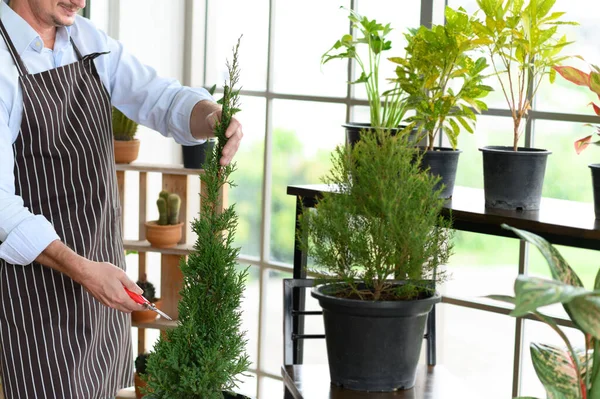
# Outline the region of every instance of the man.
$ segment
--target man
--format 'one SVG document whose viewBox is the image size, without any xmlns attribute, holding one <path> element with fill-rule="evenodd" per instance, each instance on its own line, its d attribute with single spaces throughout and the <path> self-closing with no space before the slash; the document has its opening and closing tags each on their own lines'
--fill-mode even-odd
<svg viewBox="0 0 600 399">
<path fill-rule="evenodd" d="M 119 207 L 112 147 L 111 103 L 132 119 L 188 145 L 198 144 L 211 135 L 215 121 L 220 117 L 220 109 L 206 91 L 183 87 L 177 81 L 159 78 L 151 68 L 142 65 L 116 42 L 75 13 L 86 5 L 84 0 L 2 0 L 0 6 L 0 332 L 2 378 L 6 398 L 112 398 L 120 388 L 131 385 L 132 359 L 129 312 L 141 309 L 126 293 L 123 287 L 142 293 L 138 286 L 126 276 L 122 242 L 119 229 Z M 242 135 L 241 124 L 233 120 L 227 133 L 230 139 L 222 154 L 221 164 L 228 164 L 238 149 Z"/>
</svg>

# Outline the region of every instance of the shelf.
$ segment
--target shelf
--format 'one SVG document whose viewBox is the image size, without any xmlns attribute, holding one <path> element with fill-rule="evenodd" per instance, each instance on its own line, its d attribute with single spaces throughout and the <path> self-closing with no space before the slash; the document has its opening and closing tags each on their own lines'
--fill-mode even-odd
<svg viewBox="0 0 600 399">
<path fill-rule="evenodd" d="M 139 322 L 132 322 L 132 326 L 134 327 L 148 329 L 154 329 L 165 330 L 177 327 L 177 320 L 170 321 L 160 317 L 155 320 L 151 322 L 137 323 Z"/>
<path fill-rule="evenodd" d="M 124 240 L 124 250 L 130 250 L 140 252 L 154 252 L 163 254 L 174 255 L 178 255 L 185 256 L 190 254 L 193 250 L 193 245 L 183 244 L 170 248 L 156 248 L 151 246 L 147 240 L 140 241 L 130 240 Z"/>
<path fill-rule="evenodd" d="M 117 394 L 116 399 L 135 399 L 136 397 L 135 393 L 135 389 L 134 387 L 131 387 L 120 390 Z"/>
<path fill-rule="evenodd" d="M 149 172 L 166 174 L 175 175 L 198 175 L 204 173 L 204 169 L 189 169 L 185 168 L 181 165 L 159 165 L 155 164 L 137 163 L 136 162 L 129 164 L 116 164 L 116 171 L 126 171 Z"/>
</svg>

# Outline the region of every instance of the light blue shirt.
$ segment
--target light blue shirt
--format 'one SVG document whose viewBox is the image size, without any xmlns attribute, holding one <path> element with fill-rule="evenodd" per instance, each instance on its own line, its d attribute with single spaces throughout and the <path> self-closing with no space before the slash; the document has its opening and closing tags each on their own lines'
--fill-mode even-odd
<svg viewBox="0 0 600 399">
<path fill-rule="evenodd" d="M 95 52 L 111 52 L 99 57 L 94 61 L 100 77 L 111 96 L 112 104 L 133 120 L 185 145 L 195 145 L 203 142 L 192 137 L 190 130 L 190 115 L 195 104 L 203 100 L 215 101 L 206 90 L 182 86 L 177 80 L 160 78 L 153 69 L 140 63 L 135 57 L 125 51 L 121 43 L 109 37 L 84 18 L 78 16 L 73 26 L 57 28 L 54 50 L 44 48 L 43 41 L 35 30 L 4 2 L 0 0 L 0 17 L 13 43 L 31 74 L 55 68 L 78 61 L 70 41 L 71 36 L 83 56 Z M 14 176 L 14 156 L 12 147 L 19 133 L 22 117 L 23 100 L 16 67 L 3 39 L 0 36 L 0 243 L 0 258 L 14 264 L 27 265 L 37 258 L 50 243 L 59 238 L 50 222 L 44 216 L 31 214 L 24 206 L 22 198 L 15 195 Z"/>
</svg>

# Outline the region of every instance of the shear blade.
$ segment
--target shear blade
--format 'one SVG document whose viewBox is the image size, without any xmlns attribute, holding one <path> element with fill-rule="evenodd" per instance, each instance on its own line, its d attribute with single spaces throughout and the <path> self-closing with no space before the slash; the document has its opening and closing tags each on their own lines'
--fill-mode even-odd
<svg viewBox="0 0 600 399">
<path fill-rule="evenodd" d="M 153 305 L 152 310 L 153 310 L 157 313 L 162 317 L 166 318 L 168 320 L 173 320 L 172 318 L 154 306 Z"/>
</svg>

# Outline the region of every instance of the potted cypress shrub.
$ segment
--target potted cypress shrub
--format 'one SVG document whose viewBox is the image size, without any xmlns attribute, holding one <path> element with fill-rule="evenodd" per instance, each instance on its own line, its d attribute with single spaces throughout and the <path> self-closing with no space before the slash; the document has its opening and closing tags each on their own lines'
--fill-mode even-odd
<svg viewBox="0 0 600 399">
<path fill-rule="evenodd" d="M 232 64 L 228 64 L 230 83 L 225 85 L 221 121 L 214 128 L 218 143 L 205 164 L 205 173 L 201 176 L 206 188 L 202 194 L 200 215 L 193 221 L 193 229 L 198 236 L 193 250 L 187 260 L 182 260 L 181 267 L 184 280 L 179 305 L 179 318 L 177 327 L 166 331 L 156 344 L 148 360 L 146 379 L 150 397 L 158 399 L 204 399 L 243 398 L 230 392 L 238 386 L 240 374 L 245 372 L 249 366 L 248 356 L 245 352 L 246 341 L 245 332 L 241 331 L 241 312 L 240 307 L 248 270 L 237 271 L 237 257 L 240 249 L 233 247 L 238 218 L 233 204 L 221 211 L 220 203 L 222 199 L 219 194 L 223 186 L 232 184 L 230 177 L 236 165 L 220 166 L 219 159 L 227 140 L 225 133 L 233 115 L 239 111 L 239 91 L 236 87 L 239 79 L 238 62 L 239 41 L 234 51 Z"/>
<path fill-rule="evenodd" d="M 587 87 L 600 98 L 600 66 L 592 65 L 593 70 L 588 74 L 576 68 L 567 66 L 557 66 L 553 68 L 562 76 L 569 81 L 578 85 Z M 596 219 L 600 219 L 600 163 L 589 164 L 592 176 L 595 215 Z M 593 135 L 589 135 L 575 141 L 575 151 L 579 154 L 591 144 L 600 145 L 600 140 L 592 141 Z M 592 106 L 596 115 L 600 117 L 600 107 L 592 102 Z M 597 135 L 600 135 L 600 126 L 594 126 Z"/>
<path fill-rule="evenodd" d="M 401 132 L 405 126 L 401 126 L 406 111 L 405 106 L 405 96 L 397 83 L 389 90 L 383 91 L 380 87 L 380 65 L 382 54 L 392 48 L 391 41 L 386 38 L 392 30 L 390 24 L 383 25 L 374 20 L 370 20 L 353 10 L 348 10 L 350 23 L 354 34 L 345 34 L 321 57 L 321 64 L 325 64 L 334 59 L 347 59 L 354 60 L 360 71 L 360 76 L 350 84 L 365 84 L 370 112 L 370 120 L 368 124 L 363 122 L 357 123 L 353 122 L 343 125 L 346 129 L 346 143 L 351 146 L 359 140 L 362 132 L 372 132 L 374 127 L 382 127 L 390 129 L 395 133 Z M 365 46 L 368 54 L 367 60 L 360 56 L 359 46 Z"/>
<path fill-rule="evenodd" d="M 540 381 L 546 389 L 549 398 L 582 399 L 600 397 L 600 316 L 600 303 L 597 298 L 600 293 L 600 269 L 596 275 L 593 292 L 585 289 L 580 278 L 558 251 L 544 239 L 532 233 L 503 225 L 504 228 L 511 230 L 520 238 L 537 247 L 546 260 L 551 272 L 552 279 L 547 279 L 522 275 L 518 276 L 514 285 L 515 296 L 491 295 L 490 298 L 510 303 L 516 305 L 509 315 L 519 317 L 531 314 L 555 330 L 564 342 L 564 347 L 545 344 L 531 343 L 530 348 L 533 366 Z M 583 333 L 585 344 L 584 348 L 575 347 L 552 318 L 541 312 L 540 307 L 561 303 L 575 327 Z"/>
<path fill-rule="evenodd" d="M 112 122 L 115 163 L 120 164 L 128 164 L 137 159 L 139 152 L 140 142 L 135 136 L 138 126 L 138 124 L 130 119 L 115 107 L 112 107 Z"/>
<path fill-rule="evenodd" d="M 444 199 L 452 196 L 460 152 L 457 148 L 458 136 L 462 129 L 473 134 L 476 120 L 476 116 L 471 107 L 478 113 L 488 108 L 482 100 L 493 88 L 482 84 L 483 72 L 488 65 L 484 57 L 472 58 L 471 53 L 479 48 L 473 28 L 473 17 L 469 16 L 462 7 L 457 10 L 447 7 L 445 11 L 446 24 L 414 29 L 405 35 L 408 41 L 405 58 L 391 57 L 391 61 L 397 63 L 395 82 L 399 83 L 402 91 L 408 94 L 407 107 L 415 111 L 415 115 L 405 119 L 416 127 L 418 140 L 425 139 L 427 144 L 422 162 L 424 168 L 430 167 L 431 173 L 441 176 L 440 183 L 445 187 L 441 194 Z M 436 140 L 441 129 L 449 140 L 451 148 L 436 146 Z"/>
<path fill-rule="evenodd" d="M 152 303 L 159 309 L 161 309 L 162 300 L 156 297 L 156 289 L 154 284 L 147 280 L 144 275 L 144 279 L 137 281 L 136 283 L 143 291 L 142 295 Z M 131 313 L 132 317 L 132 321 L 140 323 L 150 322 L 156 319 L 157 315 L 153 310 L 143 310 L 139 311 L 134 311 Z"/>
<path fill-rule="evenodd" d="M 318 299 L 323 310 L 331 383 L 348 389 L 366 391 L 391 391 L 411 388 L 415 382 L 415 375 L 428 313 L 441 298 L 434 288 L 447 277 L 437 266 L 447 262 L 451 252 L 451 222 L 439 216 L 445 201 L 436 187 L 439 178 L 421 169 L 419 163 L 422 153 L 409 144 L 407 135 L 391 135 L 389 131 L 377 129 L 374 135 L 366 135 L 352 147 L 339 145 L 332 156 L 332 167 L 322 182 L 336 189 L 336 193 L 326 193 L 318 202 L 314 211 L 308 210 L 302 215 L 301 233 L 309 238 L 303 245 L 316 264 L 315 271 L 323 283 L 313 288 L 312 295 Z"/>
<path fill-rule="evenodd" d="M 539 209 L 547 159 L 550 152 L 544 149 L 520 147 L 519 142 L 524 130 L 534 97 L 544 77 L 549 74 L 550 82 L 554 81 L 556 73 L 552 68 L 565 58 L 559 55 L 560 51 L 569 44 L 565 36 L 560 36 L 557 29 L 560 24 L 575 24 L 561 20 L 563 12 L 555 12 L 553 8 L 555 0 L 533 0 L 523 1 L 501 0 L 476 0 L 486 19 L 476 22 L 475 27 L 479 39 L 490 55 L 494 69 L 513 119 L 513 146 L 488 146 L 481 148 L 483 156 L 485 207 L 518 210 L 535 210 Z"/>
<path fill-rule="evenodd" d="M 134 361 L 135 369 L 134 379 L 135 383 L 134 390 L 135 388 L 136 399 L 142 399 L 144 390 L 146 386 L 146 382 L 141 377 L 146 374 L 147 361 L 150 353 L 142 353 L 137 356 Z"/>
<path fill-rule="evenodd" d="M 183 223 L 179 221 L 179 215 L 181 203 L 181 199 L 178 194 L 168 192 L 163 190 L 159 194 L 157 201 L 157 205 L 159 213 L 159 219 L 155 221 L 151 221 L 145 222 L 146 230 L 146 237 L 152 246 L 158 248 L 169 248 L 175 246 L 181 240 Z"/>
</svg>

